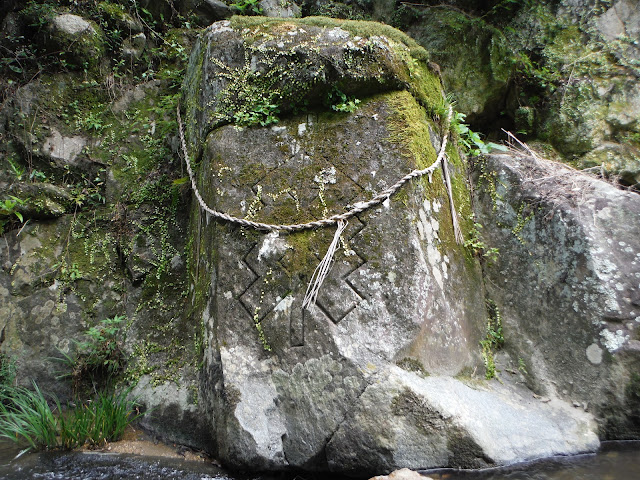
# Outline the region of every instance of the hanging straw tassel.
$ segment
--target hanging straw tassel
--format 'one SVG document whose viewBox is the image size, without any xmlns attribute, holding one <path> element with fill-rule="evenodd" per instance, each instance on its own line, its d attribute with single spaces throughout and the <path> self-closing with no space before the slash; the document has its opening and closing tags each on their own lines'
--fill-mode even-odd
<svg viewBox="0 0 640 480">
<path fill-rule="evenodd" d="M 339 219 L 337 223 L 337 228 L 332 241 L 325 256 L 316 268 L 312 276 L 304 298 L 302 307 L 311 310 L 315 305 L 319 291 L 333 264 L 333 258 L 339 244 L 340 237 L 347 227 L 348 223 L 348 220 Z"/>
<path fill-rule="evenodd" d="M 457 244 L 463 244 L 464 240 L 459 224 L 458 216 L 455 207 L 450 176 L 449 174 L 447 157 L 445 155 L 442 162 L 443 175 L 445 182 L 446 188 L 450 206 L 454 235 Z"/>
</svg>

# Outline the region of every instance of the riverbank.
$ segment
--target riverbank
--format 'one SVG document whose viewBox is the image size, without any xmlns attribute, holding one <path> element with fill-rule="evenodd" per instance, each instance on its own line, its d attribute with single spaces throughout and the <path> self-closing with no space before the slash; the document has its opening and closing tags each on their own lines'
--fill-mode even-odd
<svg viewBox="0 0 640 480">
<path fill-rule="evenodd" d="M 82 449 L 83 452 L 94 453 L 128 454 L 149 457 L 159 457 L 171 459 L 178 459 L 191 462 L 205 463 L 220 467 L 218 462 L 202 452 L 195 451 L 183 445 L 172 443 L 166 443 L 152 436 L 138 428 L 129 427 L 125 433 L 121 441 L 109 443 L 103 447 L 98 449 Z"/>
<path fill-rule="evenodd" d="M 226 472 L 207 457 L 177 445 L 158 442 L 143 432 L 131 429 L 122 441 L 113 443 L 101 450 L 66 452 L 30 453 L 14 458 L 21 451 L 12 443 L 0 440 L 0 478 L 11 480 L 44 479 L 91 480 L 118 478 L 136 478 L 140 480 L 164 479 L 191 480 L 237 480 L 241 479 L 264 480 L 291 478 L 290 476 L 262 475 L 244 477 Z M 568 479 L 595 480 L 627 480 L 631 478 L 640 478 L 640 441 L 627 442 L 605 442 L 599 453 L 571 456 L 562 456 L 506 467 L 482 470 L 456 470 L 452 469 L 423 471 L 422 474 L 437 480 L 564 480 Z M 295 476 L 299 480 L 336 480 L 337 476 L 329 474 L 306 474 Z"/>
</svg>

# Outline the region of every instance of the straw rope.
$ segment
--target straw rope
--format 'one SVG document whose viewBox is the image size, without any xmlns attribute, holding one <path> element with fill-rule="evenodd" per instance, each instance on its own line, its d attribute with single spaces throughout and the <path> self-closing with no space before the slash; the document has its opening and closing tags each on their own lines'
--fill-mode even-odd
<svg viewBox="0 0 640 480">
<path fill-rule="evenodd" d="M 211 208 L 203 199 L 198 189 L 189 159 L 180 112 L 180 106 L 177 107 L 177 116 L 182 152 L 187 168 L 194 194 L 201 208 L 213 217 L 242 226 L 263 231 L 280 232 L 280 231 L 290 233 L 303 230 L 330 226 L 342 221 L 346 221 L 376 205 L 380 204 L 397 192 L 405 184 L 412 179 L 426 175 L 431 176 L 438 166 L 443 164 L 447 142 L 449 137 L 448 133 L 453 111 L 450 106 L 445 128 L 443 139 L 437 159 L 427 168 L 414 170 L 400 179 L 394 184 L 367 201 L 357 203 L 344 213 L 336 214 L 319 220 L 295 224 L 271 224 L 253 221 L 237 217 Z M 452 217 L 456 225 L 455 211 L 452 211 Z M 453 201 L 450 197 L 450 202 L 453 207 Z"/>
<path fill-rule="evenodd" d="M 439 154 L 435 161 L 427 168 L 414 170 L 403 177 L 390 187 L 381 192 L 368 201 L 355 203 L 348 211 L 318 220 L 299 224 L 270 224 L 248 220 L 217 211 L 208 206 L 199 192 L 189 159 L 180 112 L 179 104 L 177 110 L 177 117 L 182 151 L 195 197 L 203 210 L 214 217 L 238 225 L 263 231 L 290 233 L 308 229 L 325 227 L 337 224 L 337 228 L 332 241 L 324 257 L 314 271 L 303 300 L 303 308 L 313 309 L 321 287 L 332 266 L 335 253 L 339 244 L 340 237 L 348 225 L 348 220 L 374 206 L 382 203 L 394 194 L 406 183 L 414 178 L 429 175 L 429 179 L 438 166 L 441 166 L 449 200 L 451 211 L 455 240 L 459 243 L 463 242 L 455 208 L 445 152 L 449 136 L 449 129 L 453 111 L 450 106 Z"/>
</svg>

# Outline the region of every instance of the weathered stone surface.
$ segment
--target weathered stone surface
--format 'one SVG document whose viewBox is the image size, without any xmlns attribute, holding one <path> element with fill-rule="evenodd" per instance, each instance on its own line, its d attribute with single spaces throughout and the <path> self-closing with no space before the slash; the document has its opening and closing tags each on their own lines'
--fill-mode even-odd
<svg viewBox="0 0 640 480">
<path fill-rule="evenodd" d="M 81 67 L 85 64 L 90 67 L 97 65 L 104 54 L 105 50 L 103 33 L 95 23 L 73 14 L 61 14 L 53 17 L 50 25 L 49 32 L 50 37 L 47 43 L 47 47 L 52 50 L 58 50 L 64 52 L 65 57 L 70 62 L 77 67 Z"/>
<path fill-rule="evenodd" d="M 30 388 L 35 380 L 45 395 L 56 394 L 64 406 L 74 395 L 68 375 L 73 367 L 60 359 L 77 351 L 79 342 L 90 340 L 86 331 L 117 315 L 123 318 L 116 336 L 126 358 L 125 369 L 116 381 L 120 389 L 137 383 L 136 391 L 150 408 L 156 407 L 143 424 L 161 437 L 212 451 L 209 432 L 197 412 L 197 378 L 202 339 L 199 318 L 191 316 L 187 303 L 188 291 L 185 246 L 188 240 L 187 190 L 174 180 L 184 175 L 169 148 L 174 129 L 176 90 L 174 83 L 184 57 L 175 58 L 182 45 L 189 49 L 188 39 L 179 31 L 147 55 L 159 78 L 141 85 L 135 73 L 124 67 L 118 40 L 141 31 L 141 24 L 130 24 L 124 7 L 111 2 L 93 2 L 89 12 L 109 33 L 112 64 L 84 71 L 83 64 L 59 54 L 59 49 L 71 54 L 87 40 L 100 39 L 94 24 L 77 16 L 49 26 L 57 14 L 51 2 L 16 2 L 21 31 L 11 42 L 12 52 L 24 72 L 13 72 L 0 80 L 3 98 L 0 108 L 0 202 L 10 201 L 0 215 L 0 349 L 3 359 L 16 362 L 18 384 Z M 49 36 L 64 37 L 64 49 L 52 40 L 48 44 L 55 56 L 41 49 Z M 83 1 L 63 7 L 77 13 L 88 7 Z M 22 201 L 11 206 L 11 195 Z M 162 77 L 170 68 L 171 80 Z"/>
<path fill-rule="evenodd" d="M 272 18 L 234 17 L 229 21 L 216 22 L 205 31 L 194 47 L 185 85 L 189 101 L 187 105 L 187 123 L 188 133 L 194 144 L 200 147 L 210 129 L 232 122 L 240 122 L 258 116 L 261 121 L 269 121 L 265 112 L 273 112 L 271 105 L 277 105 L 279 114 L 285 114 L 297 109 L 320 105 L 328 101 L 327 96 L 336 88 L 346 95 L 365 96 L 377 92 L 408 87 L 424 105 L 439 102 L 440 86 L 423 63 L 415 63 L 412 59 L 425 60 L 428 53 L 407 36 L 392 28 L 371 22 L 360 22 L 313 18 L 290 21 Z"/>
<path fill-rule="evenodd" d="M 431 60 L 439 64 L 445 89 L 456 99 L 456 109 L 465 114 L 473 129 L 500 136 L 502 127 L 549 143 L 564 160 L 580 168 L 587 168 L 600 159 L 607 174 L 627 186 L 638 185 L 637 173 L 640 144 L 640 107 L 638 89 L 640 47 L 638 43 L 639 17 L 638 1 L 618 0 L 608 3 L 561 0 L 556 2 L 511 2 L 490 6 L 477 2 L 455 1 L 436 5 L 404 6 L 395 12 L 394 20 L 404 26 L 407 32 L 430 52 Z"/>
<path fill-rule="evenodd" d="M 283 1 L 277 0 L 261 0 L 259 4 L 262 9 L 262 14 L 269 17 L 292 18 L 299 17 L 301 14 L 301 8 L 292 0 L 287 0 Z"/>
<path fill-rule="evenodd" d="M 454 280 L 458 274 L 471 273 L 470 281 L 479 282 L 478 272 L 469 269 L 459 251 L 444 239 L 451 237 L 443 197 L 425 198 L 421 186 L 406 199 L 415 211 L 396 200 L 354 220 L 345 237 L 349 250 L 339 252 L 331 275 L 324 285 L 314 312 L 301 311 L 302 296 L 313 271 L 331 237 L 331 231 L 322 230 L 283 237 L 257 235 L 221 225 L 210 233 L 216 254 L 216 274 L 208 335 L 219 343 L 219 351 L 210 353 L 212 359 L 219 355 L 225 392 L 233 391 L 231 406 L 212 412 L 221 439 L 220 456 L 236 466 L 326 468 L 320 452 L 368 382 L 367 377 L 386 364 L 412 357 L 428 371 L 454 374 L 477 363 L 476 344 L 482 334 L 483 310 L 472 306 L 482 304 L 480 283 L 466 292 Z M 413 168 L 388 141 L 392 109 L 413 101 L 408 94 L 392 94 L 366 102 L 353 116 L 311 115 L 282 121 L 277 127 L 239 130 L 231 125 L 211 132 L 201 171 L 214 182 L 204 187 L 205 198 L 219 209 L 241 215 L 252 210 L 262 220 L 291 222 L 323 215 L 324 204 L 333 209 L 357 201 L 395 179 L 396 173 Z M 385 254 L 385 239 L 394 239 L 394 249 Z"/>
<path fill-rule="evenodd" d="M 126 58 L 137 60 L 141 57 L 144 52 L 147 42 L 147 38 L 142 32 L 125 39 L 122 46 L 122 55 Z"/>
<path fill-rule="evenodd" d="M 430 184 L 425 178 L 405 187 L 400 194 L 351 220 L 314 310 L 302 310 L 302 298 L 315 268 L 331 240 L 333 228 L 282 235 L 264 234 L 213 220 L 193 205 L 197 257 L 192 265 L 193 291 L 203 290 L 198 301 L 206 331 L 205 359 L 201 387 L 204 409 L 217 436 L 217 451 L 222 461 L 237 468 L 330 470 L 358 475 L 385 473 L 401 467 L 478 467 L 515 462 L 552 454 L 591 451 L 599 445 L 590 416 L 560 400 L 545 404 L 535 401 L 529 392 L 491 384 L 473 389 L 451 376 L 472 372 L 479 366 L 479 340 L 485 336 L 486 317 L 482 282 L 476 261 L 453 238 L 451 215 L 439 172 Z M 419 102 L 421 89 L 401 80 L 403 70 L 388 69 L 384 75 L 397 76 L 379 83 L 375 75 L 352 114 L 318 110 L 282 118 L 277 125 L 248 127 L 223 125 L 235 117 L 229 112 L 225 121 L 206 121 L 193 131 L 192 143 L 207 134 L 204 146 L 191 145 L 191 150 L 203 152 L 198 169 L 198 186 L 205 202 L 219 211 L 268 223 L 296 223 L 326 216 L 373 195 L 416 167 L 431 164 L 441 139 L 437 122 Z M 267 56 L 274 45 L 283 58 L 291 48 L 299 58 L 316 49 L 312 39 L 300 45 L 294 37 L 310 32 L 324 49 L 328 35 L 340 35 L 342 45 L 349 45 L 353 35 L 328 23 L 325 29 L 291 21 L 262 25 L 250 34 L 221 22 L 207 30 L 196 52 L 208 52 L 203 64 L 193 54 L 189 83 L 192 118 L 213 118 L 221 108 L 226 72 L 242 70 L 249 51 Z M 455 201 L 462 216 L 469 217 L 468 192 L 454 146 L 448 151 L 453 163 Z M 365 57 L 368 71 L 377 72 L 379 49 L 391 42 L 380 34 Z M 343 70 L 326 77 L 322 92 L 357 74 Z M 332 43 L 327 69 L 348 53 Z M 435 78 L 419 59 L 415 59 L 423 81 Z M 321 104 L 309 91 L 301 90 L 311 103 Z M 268 63 L 259 75 L 270 75 Z M 219 77 L 208 71 L 215 64 Z"/>
<path fill-rule="evenodd" d="M 537 134 L 550 143 L 564 158 L 580 168 L 590 167 L 599 162 L 606 174 L 628 187 L 638 184 L 638 162 L 640 147 L 640 90 L 638 86 L 640 49 L 637 39 L 640 19 L 637 1 L 619 0 L 603 6 L 588 2 L 574 2 L 566 0 L 559 3 L 557 12 L 540 7 L 538 13 L 528 12 L 521 15 L 515 28 L 525 31 L 534 31 L 536 39 L 534 43 L 542 48 L 541 72 L 544 79 L 540 83 L 549 90 L 548 100 L 538 114 Z M 557 25 L 557 33 L 551 39 L 545 36 L 543 26 L 550 23 Z M 531 42 L 522 35 L 520 41 Z"/>
<path fill-rule="evenodd" d="M 45 139 L 41 149 L 43 155 L 50 158 L 62 166 L 65 164 L 75 164 L 78 156 L 87 143 L 87 139 L 83 136 L 77 135 L 67 137 L 62 135 L 56 128 L 52 128 L 50 136 Z"/>
<path fill-rule="evenodd" d="M 617 0 L 601 15 L 597 18 L 597 27 L 601 34 L 609 41 L 617 41 L 630 39 L 628 53 L 632 55 L 636 58 L 640 58 L 640 45 L 637 39 L 640 38 L 640 12 L 639 5 L 637 0 Z"/>
<path fill-rule="evenodd" d="M 596 173 L 599 167 L 603 176 L 609 177 L 626 185 L 639 187 L 640 183 L 640 157 L 637 156 L 638 151 L 631 146 L 614 142 L 604 142 L 582 157 L 580 163 L 582 167 L 593 169 Z"/>
<path fill-rule="evenodd" d="M 586 168 L 598 162 L 614 175 L 620 175 L 632 185 L 638 182 L 635 178 L 638 168 L 638 147 L 635 137 L 640 135 L 640 86 L 633 76 L 619 77 L 615 83 L 610 80 L 594 80 L 584 77 L 576 80 L 574 84 L 566 86 L 562 93 L 557 95 L 553 100 L 552 114 L 547 117 L 544 129 L 548 129 L 549 138 L 557 149 L 570 158 L 579 159 L 580 165 Z"/>
<path fill-rule="evenodd" d="M 216 21 L 228 18 L 233 15 L 232 8 L 221 0 L 184 0 L 179 3 L 181 3 L 181 9 L 183 13 L 190 13 L 196 17 L 198 25 L 207 26 Z"/>
<path fill-rule="evenodd" d="M 503 35 L 495 28 L 453 7 L 431 9 L 408 29 L 408 33 L 429 51 L 434 62 L 440 65 L 445 89 L 455 95 L 457 110 L 469 116 L 468 121 L 480 122 L 487 118 L 495 117 L 501 109 L 513 68 L 510 63 L 507 43 Z"/>
<path fill-rule="evenodd" d="M 420 377 L 416 374 L 393 367 L 369 386 L 359 398 L 348 419 L 338 429 L 327 446 L 327 454 L 331 468 L 357 474 L 363 467 L 370 471 L 388 471 L 405 466 L 412 469 L 427 469 L 446 465 L 455 468 L 481 468 L 498 464 L 508 464 L 563 453 L 577 453 L 596 449 L 599 443 L 591 416 L 563 402 L 543 403 L 533 398 L 527 389 L 506 387 L 496 383 L 484 386 L 476 384 L 470 387 L 451 377 Z M 513 428 L 517 424 L 517 434 Z"/>
<path fill-rule="evenodd" d="M 127 10 L 124 5 L 108 2 L 100 2 L 97 6 L 100 12 L 104 14 L 109 24 L 115 26 L 116 29 L 126 35 L 132 35 L 142 33 L 144 29 L 143 25 L 139 19 L 133 17 Z"/>
<path fill-rule="evenodd" d="M 486 266 L 488 295 L 498 304 L 503 317 L 505 344 L 515 365 L 520 357 L 525 361 L 529 384 L 541 394 L 587 405 L 599 420 L 600 434 L 606 438 L 637 437 L 640 430 L 631 401 L 634 379 L 639 367 L 640 289 L 638 282 L 640 275 L 640 196 L 616 189 L 609 184 L 555 163 L 524 156 L 495 155 L 489 157 L 483 168 L 483 185 L 477 212 L 487 245 L 500 249 L 499 260 Z"/>
<path fill-rule="evenodd" d="M 0 194 L 6 193 L 20 199 L 23 203 L 17 206 L 17 210 L 26 218 L 42 219 L 59 217 L 71 209 L 73 203 L 73 199 L 68 191 L 52 184 L 44 183 L 30 183 L 16 182 L 6 189 L 0 182 Z"/>
</svg>

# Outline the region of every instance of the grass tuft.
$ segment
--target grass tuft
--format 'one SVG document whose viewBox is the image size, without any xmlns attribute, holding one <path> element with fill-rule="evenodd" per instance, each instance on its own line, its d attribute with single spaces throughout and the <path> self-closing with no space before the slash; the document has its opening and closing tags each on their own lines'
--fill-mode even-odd
<svg viewBox="0 0 640 480">
<path fill-rule="evenodd" d="M 64 412 L 57 397 L 52 399 L 53 409 L 34 381 L 33 391 L 22 387 L 5 388 L 0 393 L 0 436 L 26 446 L 32 450 L 71 449 L 81 447 L 87 444 L 93 448 L 121 439 L 126 427 L 142 415 L 137 410 L 136 400 L 128 399 L 131 389 L 124 390 L 119 393 L 98 393 L 94 401 L 76 405 Z"/>
</svg>

